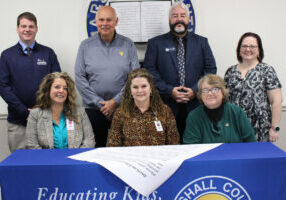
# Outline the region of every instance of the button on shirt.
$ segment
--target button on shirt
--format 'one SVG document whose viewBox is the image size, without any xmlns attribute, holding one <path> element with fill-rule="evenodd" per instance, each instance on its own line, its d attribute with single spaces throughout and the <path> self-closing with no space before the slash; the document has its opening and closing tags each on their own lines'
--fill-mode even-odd
<svg viewBox="0 0 286 200">
<path fill-rule="evenodd" d="M 66 118 L 63 112 L 60 117 L 59 125 L 58 126 L 54 120 L 53 121 L 53 125 L 54 143 L 54 148 L 59 149 L 63 149 L 68 148 L 68 138 L 66 124 Z"/>
</svg>

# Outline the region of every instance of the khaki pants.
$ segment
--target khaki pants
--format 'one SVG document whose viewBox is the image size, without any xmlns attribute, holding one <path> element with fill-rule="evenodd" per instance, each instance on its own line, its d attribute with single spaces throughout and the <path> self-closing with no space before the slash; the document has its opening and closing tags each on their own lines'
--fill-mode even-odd
<svg viewBox="0 0 286 200">
<path fill-rule="evenodd" d="M 9 123 L 8 121 L 8 140 L 9 148 L 11 152 L 11 153 L 17 149 L 24 149 L 26 148 L 25 139 L 25 135 L 26 127 L 21 125 Z"/>
</svg>

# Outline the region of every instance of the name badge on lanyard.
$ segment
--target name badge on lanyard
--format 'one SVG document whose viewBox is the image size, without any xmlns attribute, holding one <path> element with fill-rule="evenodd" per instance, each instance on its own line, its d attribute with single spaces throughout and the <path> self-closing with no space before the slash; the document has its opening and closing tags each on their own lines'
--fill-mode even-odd
<svg viewBox="0 0 286 200">
<path fill-rule="evenodd" d="M 161 122 L 159 120 L 155 120 L 157 121 L 154 121 L 155 126 L 157 131 L 160 132 L 158 131 L 163 131 L 163 128 Z"/>
<path fill-rule="evenodd" d="M 67 131 L 68 130 L 74 130 L 74 122 L 67 119 L 66 122 Z"/>
</svg>

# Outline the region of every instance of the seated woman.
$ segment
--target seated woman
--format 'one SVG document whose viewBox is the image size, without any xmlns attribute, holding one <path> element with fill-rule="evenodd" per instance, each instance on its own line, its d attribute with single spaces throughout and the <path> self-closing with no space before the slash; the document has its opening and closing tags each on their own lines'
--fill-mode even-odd
<svg viewBox="0 0 286 200">
<path fill-rule="evenodd" d="M 203 104 L 196 108 L 196 109 L 189 113 L 186 123 L 186 128 L 183 137 L 183 142 L 188 144 L 199 143 L 219 143 L 252 142 L 256 141 L 253 128 L 249 120 L 246 116 L 242 109 L 235 105 L 227 102 L 228 94 L 229 92 L 223 79 L 216 75 L 212 74 L 208 74 L 201 79 L 198 84 L 198 98 Z"/>
<path fill-rule="evenodd" d="M 65 72 L 55 72 L 45 76 L 39 88 L 38 94 L 35 107 L 30 111 L 26 131 L 26 145 L 28 149 L 39 149 L 43 148 L 48 149 L 56 148 L 60 149 L 67 148 L 93 148 L 95 144 L 94 136 L 91 125 L 84 109 L 76 107 L 75 101 L 76 97 L 74 82 Z"/>
<path fill-rule="evenodd" d="M 107 146 L 131 146 L 156 145 L 179 144 L 179 135 L 176 127 L 176 123 L 171 109 L 163 103 L 154 85 L 153 77 L 144 68 L 140 68 L 133 71 L 128 75 L 128 79 L 124 91 L 121 104 L 117 110 L 116 110 L 112 120 L 111 128 L 109 133 Z"/>
</svg>

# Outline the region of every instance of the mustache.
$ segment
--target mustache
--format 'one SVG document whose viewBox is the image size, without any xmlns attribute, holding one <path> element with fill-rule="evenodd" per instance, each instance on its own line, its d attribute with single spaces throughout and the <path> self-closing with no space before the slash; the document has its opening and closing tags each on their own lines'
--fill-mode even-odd
<svg viewBox="0 0 286 200">
<path fill-rule="evenodd" d="M 175 27 L 176 26 L 180 24 L 184 26 L 186 26 L 186 25 L 183 21 L 179 21 L 171 25 Z"/>
<path fill-rule="evenodd" d="M 183 34 L 188 31 L 188 28 L 189 24 L 185 24 L 184 21 L 178 21 L 173 24 L 169 24 L 171 32 L 175 34 Z M 185 31 L 178 33 L 176 30 L 175 32 L 175 28 L 178 24 L 179 26 L 179 24 L 185 27 Z"/>
</svg>

